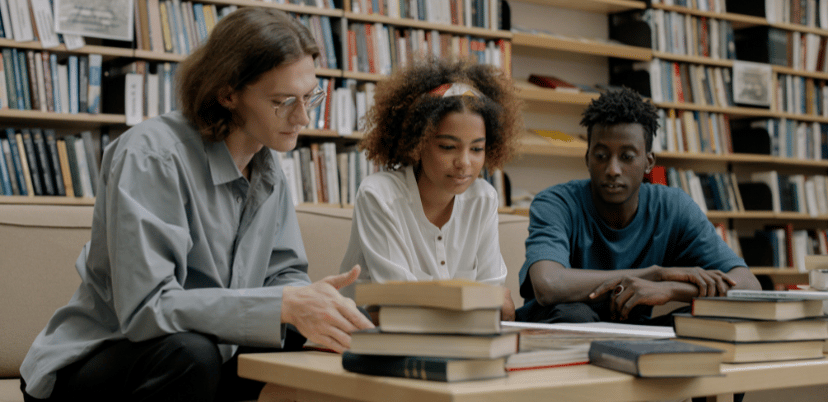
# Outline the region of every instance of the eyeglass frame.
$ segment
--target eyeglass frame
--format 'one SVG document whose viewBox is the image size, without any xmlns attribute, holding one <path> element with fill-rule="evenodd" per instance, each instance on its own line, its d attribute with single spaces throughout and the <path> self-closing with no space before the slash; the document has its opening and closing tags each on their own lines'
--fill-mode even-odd
<svg viewBox="0 0 828 402">
<path fill-rule="evenodd" d="M 295 109 L 298 105 L 296 96 L 291 96 L 273 106 L 275 115 L 280 118 L 285 118 L 295 111 Z M 316 86 L 313 92 L 309 94 L 307 100 L 303 102 L 307 113 L 309 113 L 311 109 L 318 107 L 327 97 L 327 93 L 320 86 Z M 280 115 L 280 110 L 285 107 L 284 111 L 284 115 Z M 318 99 L 313 98 L 318 96 Z"/>
</svg>

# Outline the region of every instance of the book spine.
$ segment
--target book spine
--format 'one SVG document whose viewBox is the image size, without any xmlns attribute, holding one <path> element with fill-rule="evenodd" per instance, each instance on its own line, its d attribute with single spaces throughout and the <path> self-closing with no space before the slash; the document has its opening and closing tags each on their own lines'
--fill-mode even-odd
<svg viewBox="0 0 828 402">
<path fill-rule="evenodd" d="M 619 371 L 638 376 L 640 375 L 636 357 L 624 354 L 620 354 L 616 349 L 609 348 L 604 345 L 592 342 L 588 353 L 590 364 L 597 366 Z"/>
<path fill-rule="evenodd" d="M 3 195 L 14 195 L 14 192 L 11 183 L 12 178 L 10 174 L 10 170 L 12 167 L 7 164 L 5 156 L 5 149 L 9 144 L 5 141 L 0 141 L 0 180 L 2 184 Z"/>
<path fill-rule="evenodd" d="M 446 382 L 448 379 L 447 375 L 448 361 L 436 359 L 426 359 L 417 357 L 413 357 L 363 355 L 347 352 L 343 353 L 342 362 L 343 368 L 348 371 L 365 374 L 419 379 Z"/>
<path fill-rule="evenodd" d="M 18 153 L 20 160 L 20 164 L 26 190 L 26 195 L 39 195 L 34 191 L 31 173 L 29 168 L 29 164 L 27 159 L 27 155 L 23 141 L 21 133 L 15 133 L 14 135 Z"/>
<path fill-rule="evenodd" d="M 19 79 L 19 87 L 21 92 L 18 94 L 18 103 L 21 110 L 31 110 L 31 97 L 29 87 L 28 70 L 26 64 L 26 52 L 22 50 L 18 50 L 14 49 L 12 53 L 16 52 L 16 58 L 17 62 L 16 67 L 16 78 Z M 19 96 L 22 92 L 22 98 Z"/>
<path fill-rule="evenodd" d="M 41 110 L 41 101 L 39 97 L 40 92 L 39 87 L 43 85 L 37 79 L 36 65 L 34 56 L 35 52 L 31 50 L 25 51 L 25 56 L 27 79 L 29 84 L 30 104 L 32 110 Z"/>
<path fill-rule="evenodd" d="M 90 54 L 88 57 L 88 85 L 89 85 L 87 98 L 88 106 L 87 111 L 91 114 L 97 114 L 101 113 L 101 91 L 102 69 L 102 55 L 98 54 Z"/>
<path fill-rule="evenodd" d="M 54 184 L 52 171 L 49 165 L 49 158 L 47 153 L 45 140 L 43 137 L 42 130 L 38 128 L 31 129 L 32 141 L 33 141 L 40 172 L 43 179 L 43 187 L 44 195 L 57 195 L 56 189 Z"/>
<path fill-rule="evenodd" d="M 74 197 L 75 195 L 71 173 L 66 143 L 64 139 L 56 140 L 56 144 L 60 166 L 60 173 L 62 177 L 65 188 L 66 197 Z"/>
<path fill-rule="evenodd" d="M 20 133 L 16 134 L 16 140 L 21 141 L 25 153 L 24 164 L 24 172 L 28 164 L 29 180 L 31 180 L 34 195 L 45 195 L 38 162 L 34 145 L 32 138 L 31 133 L 28 129 L 22 129 Z"/>
<path fill-rule="evenodd" d="M 68 57 L 68 93 L 69 113 L 76 114 L 79 112 L 79 89 L 78 85 L 79 79 L 78 64 L 78 58 L 75 54 Z"/>
<path fill-rule="evenodd" d="M 67 181 L 67 183 L 71 182 L 74 196 L 79 197 L 90 196 L 84 193 L 81 181 L 78 158 L 76 151 L 75 143 L 80 140 L 73 136 L 68 136 L 64 138 L 67 157 L 67 162 L 70 174 L 71 180 Z M 68 191 L 68 183 L 67 185 L 67 193 Z"/>
<path fill-rule="evenodd" d="M 78 57 L 78 109 L 79 113 L 87 113 L 89 108 L 88 105 L 89 81 L 89 57 L 84 55 Z"/>
<path fill-rule="evenodd" d="M 44 132 L 45 142 L 48 152 L 50 168 L 53 175 L 56 195 L 62 196 L 66 196 L 66 189 L 64 183 L 59 157 L 59 151 L 57 147 L 56 135 L 54 129 L 46 129 Z"/>
</svg>

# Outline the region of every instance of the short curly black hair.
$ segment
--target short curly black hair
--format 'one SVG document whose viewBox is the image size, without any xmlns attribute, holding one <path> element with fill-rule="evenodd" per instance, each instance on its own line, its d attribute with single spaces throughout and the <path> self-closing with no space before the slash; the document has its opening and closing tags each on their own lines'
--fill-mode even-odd
<svg viewBox="0 0 828 402">
<path fill-rule="evenodd" d="M 644 130 L 646 152 L 650 152 L 652 148 L 652 143 L 659 126 L 659 119 L 657 109 L 650 101 L 645 101 L 638 92 L 626 87 L 616 90 L 609 90 L 591 102 L 583 113 L 583 117 L 580 124 L 587 128 L 587 134 L 588 144 L 591 144 L 591 137 L 593 129 L 596 125 L 608 126 L 625 123 L 636 123 L 641 124 Z"/>
<path fill-rule="evenodd" d="M 449 113 L 468 111 L 483 116 L 486 130 L 485 165 L 489 169 L 500 168 L 515 154 L 519 137 L 522 132 L 521 103 L 515 94 L 512 79 L 495 67 L 474 63 L 469 60 L 454 61 L 430 58 L 416 62 L 392 75 L 389 79 L 378 83 L 374 99 L 376 104 L 365 116 L 366 133 L 359 146 L 367 152 L 367 158 L 391 170 L 416 165 L 427 141 L 434 133 L 439 122 Z M 439 86 L 447 83 L 465 83 L 479 91 L 484 97 L 460 96 L 441 97 L 425 95 Z"/>
</svg>

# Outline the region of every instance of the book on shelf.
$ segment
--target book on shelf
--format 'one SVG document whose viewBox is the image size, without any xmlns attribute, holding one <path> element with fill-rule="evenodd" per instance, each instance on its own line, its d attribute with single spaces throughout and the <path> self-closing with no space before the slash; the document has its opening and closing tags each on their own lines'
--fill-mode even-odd
<svg viewBox="0 0 828 402">
<path fill-rule="evenodd" d="M 378 315 L 380 324 L 384 331 L 392 332 L 415 333 L 489 334 L 501 332 L 500 317 L 500 308 L 495 308 L 461 311 L 438 308 L 409 306 L 395 306 L 385 305 L 380 307 Z"/>
<path fill-rule="evenodd" d="M 723 359 L 723 351 L 718 349 L 686 343 L 671 339 L 650 339 L 648 340 L 598 340 L 592 342 L 589 352 L 590 363 L 597 366 L 627 373 L 640 377 L 678 377 L 715 376 L 721 374 L 720 365 Z"/>
<path fill-rule="evenodd" d="M 745 297 L 727 296 L 725 297 L 698 297 L 693 299 L 692 306 L 692 315 L 697 316 L 744 318 L 768 320 L 790 320 L 802 318 L 823 316 L 822 300 L 809 300 L 790 298 L 760 298 L 755 296 Z"/>
<path fill-rule="evenodd" d="M 575 85 L 567 81 L 557 77 L 549 75 L 530 74 L 528 81 L 533 84 L 542 87 L 566 92 L 579 93 L 580 89 Z"/>
<path fill-rule="evenodd" d="M 409 356 L 389 356 L 358 354 L 347 351 L 342 354 L 342 365 L 345 370 L 363 374 L 410 378 L 434 381 L 449 382 L 486 379 L 503 377 L 507 374 L 504 368 L 504 358 L 482 359 L 465 359 L 441 357 Z"/>
<path fill-rule="evenodd" d="M 421 356 L 467 358 L 495 358 L 509 356 L 517 351 L 518 332 L 513 331 L 494 334 L 472 335 L 440 334 L 430 333 L 426 334 L 396 333 L 385 332 L 379 327 L 373 329 L 357 331 L 351 334 L 351 344 L 349 349 L 352 353 L 374 355 Z"/>
<path fill-rule="evenodd" d="M 764 342 L 741 342 L 686 338 L 680 338 L 681 342 L 723 350 L 722 361 L 726 363 L 737 363 L 760 362 L 788 360 L 813 359 L 824 358 L 823 352 L 824 340 L 784 341 Z"/>
<path fill-rule="evenodd" d="M 454 279 L 450 280 L 422 281 L 392 281 L 384 283 L 360 283 L 355 286 L 355 302 L 359 305 L 387 305 L 432 307 L 459 310 L 498 308 L 502 306 L 504 299 L 503 289 L 499 287 L 461 279 Z"/>
<path fill-rule="evenodd" d="M 828 327 L 825 320 L 821 318 L 813 319 L 808 318 L 791 320 L 760 320 L 739 318 L 695 316 L 685 313 L 675 313 L 674 318 L 674 329 L 677 336 L 714 340 L 742 342 L 783 341 L 828 339 Z"/>
<path fill-rule="evenodd" d="M 6 154 L 5 150 L 8 146 L 7 140 L 0 140 L 0 183 L 2 186 L 2 195 L 15 195 L 15 193 L 11 183 L 12 177 L 9 173 L 8 165 L 7 165 L 5 156 Z"/>
</svg>

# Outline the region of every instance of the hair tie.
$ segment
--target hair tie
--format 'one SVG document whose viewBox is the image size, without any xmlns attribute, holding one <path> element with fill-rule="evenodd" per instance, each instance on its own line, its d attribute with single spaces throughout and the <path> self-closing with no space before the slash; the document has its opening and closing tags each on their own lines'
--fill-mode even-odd
<svg viewBox="0 0 828 402">
<path fill-rule="evenodd" d="M 469 96 L 477 98 L 481 98 L 483 95 L 477 90 L 468 84 L 462 83 L 445 83 L 428 92 L 431 95 L 440 97 L 461 96 Z"/>
</svg>

